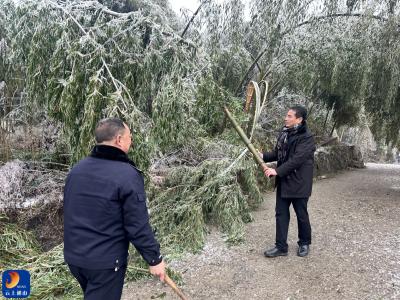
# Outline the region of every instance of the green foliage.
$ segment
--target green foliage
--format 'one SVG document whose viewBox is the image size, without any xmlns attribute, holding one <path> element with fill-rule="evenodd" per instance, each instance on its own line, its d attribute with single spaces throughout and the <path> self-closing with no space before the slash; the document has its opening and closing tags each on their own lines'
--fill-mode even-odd
<svg viewBox="0 0 400 300">
<path fill-rule="evenodd" d="M 209 135 L 214 136 L 220 133 L 225 133 L 224 131 L 228 124 L 223 111 L 223 107 L 226 105 L 232 111 L 236 118 L 238 118 L 239 122 L 246 122 L 248 118 L 243 111 L 243 105 L 240 99 L 236 97 L 230 92 L 221 84 L 214 80 L 211 75 L 207 75 L 202 78 L 197 86 L 195 97 L 194 109 L 193 115 L 203 127 L 204 129 Z M 235 142 L 238 141 L 236 132 L 234 135 Z M 222 134 L 221 138 L 226 140 Z"/>
<path fill-rule="evenodd" d="M 13 224 L 6 223 L 7 219 L 3 216 L 0 216 L 0 226 L 1 224 L 0 233 L 0 266 L 3 270 L 6 266 L 8 267 L 15 264 L 15 260 L 26 260 L 35 255 L 39 252 L 39 245 L 35 242 L 33 237 L 31 234 L 20 228 L 17 225 Z"/>
<path fill-rule="evenodd" d="M 183 43 L 165 23 L 161 26 L 153 21 L 152 16 L 144 16 L 141 10 L 120 15 L 115 15 L 99 4 L 92 2 L 85 7 L 79 6 L 79 2 L 71 2 L 63 6 L 44 1 L 29 1 L 10 10 L 10 19 L 16 19 L 8 28 L 13 43 L 26 45 L 15 50 L 14 63 L 18 66 L 26 66 L 26 85 L 31 107 L 47 109 L 50 115 L 63 124 L 65 136 L 72 153 L 72 163 L 85 156 L 93 145 L 93 130 L 99 119 L 108 116 L 118 116 L 129 122 L 137 135 L 134 139 L 136 145 L 133 156 L 140 159 L 138 162 L 141 168 L 147 168 L 150 160 L 149 146 L 142 145 L 150 141 L 155 142 L 150 148 L 158 147 L 163 150 L 181 145 L 186 134 L 193 134 L 183 124 L 183 120 L 190 120 L 191 107 L 187 100 L 191 98 L 191 91 L 181 82 L 197 58 L 188 43 Z M 12 38 L 13 32 L 21 33 Z M 23 18 L 23 22 L 16 21 Z M 177 122 L 170 122 L 175 118 Z"/>
<path fill-rule="evenodd" d="M 194 115 L 199 122 L 199 123 L 203 125 L 205 130 L 210 133 L 215 134 L 221 131 L 222 127 L 222 121 L 224 117 L 223 110 L 222 111 L 223 106 L 228 104 L 230 97 L 229 93 L 223 89 L 209 76 L 203 78 L 199 84 L 197 88 L 196 96 L 196 101 L 194 107 Z"/>
<path fill-rule="evenodd" d="M 185 166 L 177 167 L 168 174 L 162 188 L 150 199 L 150 207 L 153 224 L 162 243 L 163 248 L 169 253 L 181 253 L 185 251 L 197 251 L 203 247 L 206 230 L 206 223 L 211 223 L 219 226 L 226 235 L 226 240 L 231 243 L 236 243 L 243 240 L 244 228 L 244 223 L 251 221 L 250 208 L 261 203 L 262 198 L 256 183 L 254 162 L 251 158 L 240 161 L 230 170 L 226 171 L 241 149 L 221 142 L 217 143 L 212 141 L 202 140 L 194 145 L 200 153 L 214 153 L 217 157 L 204 160 L 198 165 L 194 167 Z M 219 158 L 221 151 L 225 157 Z"/>
<path fill-rule="evenodd" d="M 181 146 L 190 138 L 199 134 L 197 120 L 192 117 L 192 105 L 190 97 L 189 87 L 179 78 L 167 78 L 161 83 L 162 87 L 153 102 L 153 116 L 154 126 L 151 136 L 158 145 L 162 151 L 170 151 Z"/>
</svg>

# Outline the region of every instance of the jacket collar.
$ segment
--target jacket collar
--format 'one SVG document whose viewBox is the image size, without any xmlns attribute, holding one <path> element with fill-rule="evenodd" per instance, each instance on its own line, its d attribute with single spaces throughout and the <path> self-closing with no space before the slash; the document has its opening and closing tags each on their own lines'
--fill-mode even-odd
<svg viewBox="0 0 400 300">
<path fill-rule="evenodd" d="M 132 166 L 137 170 L 142 173 L 142 171 L 138 169 L 133 161 L 129 159 L 126 153 L 120 149 L 119 148 L 107 145 L 96 145 L 92 150 L 90 156 L 96 158 L 104 159 L 108 160 L 125 162 L 130 164 Z"/>
<path fill-rule="evenodd" d="M 306 132 L 308 128 L 307 129 L 307 125 L 304 121 L 303 123 L 301 123 L 297 126 L 289 128 L 285 126 L 282 128 L 282 132 L 287 132 L 292 135 L 294 134 Z"/>
</svg>

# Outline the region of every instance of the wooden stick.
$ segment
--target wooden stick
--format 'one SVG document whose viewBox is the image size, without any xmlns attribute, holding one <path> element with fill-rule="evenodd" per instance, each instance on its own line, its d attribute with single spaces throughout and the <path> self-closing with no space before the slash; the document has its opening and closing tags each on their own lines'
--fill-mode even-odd
<svg viewBox="0 0 400 300">
<path fill-rule="evenodd" d="M 188 299 L 183 293 L 177 286 L 171 278 L 166 274 L 164 279 L 167 284 L 171 287 L 180 298 L 180 299 L 184 300 L 188 300 Z"/>
<path fill-rule="evenodd" d="M 189 300 L 177 286 L 173 280 L 166 274 L 165 275 L 164 280 L 174 291 L 182 300 Z M 134 269 L 140 272 L 147 273 L 149 273 L 150 272 L 146 269 L 135 267 L 129 266 L 129 268 Z"/>
<path fill-rule="evenodd" d="M 233 117 L 230 112 L 226 106 L 224 106 L 224 111 L 227 116 L 240 136 L 243 141 L 246 145 L 247 147 L 253 155 L 253 157 L 263 170 L 263 172 L 266 167 L 266 166 L 262 158 L 260 157 L 258 152 L 252 144 L 240 126 Z"/>
</svg>

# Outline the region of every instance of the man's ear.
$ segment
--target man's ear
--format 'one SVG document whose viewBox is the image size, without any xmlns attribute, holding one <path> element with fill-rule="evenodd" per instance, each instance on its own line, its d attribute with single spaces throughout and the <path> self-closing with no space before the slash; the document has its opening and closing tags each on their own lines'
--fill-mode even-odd
<svg viewBox="0 0 400 300">
<path fill-rule="evenodd" d="M 118 134 L 116 138 L 116 142 L 118 146 L 119 145 L 121 141 L 122 136 L 119 134 Z"/>
</svg>

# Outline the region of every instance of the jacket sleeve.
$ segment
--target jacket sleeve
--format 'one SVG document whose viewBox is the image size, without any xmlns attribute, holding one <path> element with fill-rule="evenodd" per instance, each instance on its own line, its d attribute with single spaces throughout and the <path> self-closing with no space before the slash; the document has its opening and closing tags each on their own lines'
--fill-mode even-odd
<svg viewBox="0 0 400 300">
<path fill-rule="evenodd" d="M 277 161 L 277 151 L 275 147 L 273 151 L 263 153 L 263 161 L 266 162 L 270 162 Z"/>
<path fill-rule="evenodd" d="M 134 182 L 123 188 L 122 201 L 123 199 L 123 214 L 125 231 L 129 240 L 135 247 L 147 263 L 152 266 L 156 265 L 162 261 L 162 257 L 160 253 L 160 246 L 155 237 L 152 229 L 149 223 L 149 217 L 146 202 L 146 197 L 141 177 L 138 183 Z M 135 186 L 139 184 L 139 187 Z"/>
<path fill-rule="evenodd" d="M 288 175 L 297 169 L 309 159 L 313 157 L 315 148 L 314 140 L 312 136 L 309 136 L 299 139 L 294 153 L 288 160 L 279 166 L 276 170 L 278 177 L 284 177 Z"/>
</svg>

